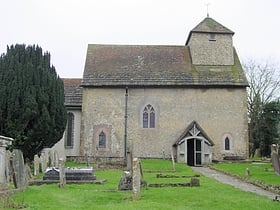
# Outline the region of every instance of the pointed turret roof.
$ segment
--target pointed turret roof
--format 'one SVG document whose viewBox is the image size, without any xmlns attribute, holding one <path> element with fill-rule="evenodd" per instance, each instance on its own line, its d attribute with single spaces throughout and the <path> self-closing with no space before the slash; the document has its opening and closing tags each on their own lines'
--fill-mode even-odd
<svg viewBox="0 0 280 210">
<path fill-rule="evenodd" d="M 206 17 L 205 19 L 198 24 L 195 28 L 191 30 L 187 40 L 186 45 L 188 44 L 190 38 L 192 33 L 214 33 L 225 34 L 229 34 L 233 35 L 235 33 L 229 29 L 216 21 L 213 19 L 209 17 Z"/>
<path fill-rule="evenodd" d="M 212 33 L 210 32 L 217 33 L 234 34 L 234 32 L 224 26 L 213 19 L 209 17 L 206 17 L 203 21 L 198 24 L 191 32 L 201 32 Z"/>
</svg>

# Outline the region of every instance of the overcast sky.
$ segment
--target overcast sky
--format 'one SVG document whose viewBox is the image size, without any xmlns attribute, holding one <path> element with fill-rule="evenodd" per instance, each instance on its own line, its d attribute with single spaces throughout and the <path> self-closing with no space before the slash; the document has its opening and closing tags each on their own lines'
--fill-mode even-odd
<svg viewBox="0 0 280 210">
<path fill-rule="evenodd" d="M 0 0 L 0 17 L 1 21 L 0 44 L 0 53 L 6 53 L 6 45 L 19 44 L 37 44 L 42 47 L 44 51 L 50 51 L 52 63 L 60 77 L 82 77 L 86 54 L 87 44 L 126 44 L 161 45 L 184 45 L 190 31 L 207 16 L 207 8 L 205 4 L 209 3 L 209 16 L 236 33 L 233 38 L 234 45 L 241 59 L 270 60 L 275 63 L 280 63 L 280 0 L 274 0 L 157 0 Z"/>
</svg>

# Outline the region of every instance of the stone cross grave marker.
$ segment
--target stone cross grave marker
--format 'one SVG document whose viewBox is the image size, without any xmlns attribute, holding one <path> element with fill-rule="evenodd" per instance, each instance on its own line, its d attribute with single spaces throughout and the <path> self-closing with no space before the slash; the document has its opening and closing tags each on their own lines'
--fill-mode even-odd
<svg viewBox="0 0 280 210">
<path fill-rule="evenodd" d="M 13 162 L 14 178 L 14 184 L 16 188 L 24 188 L 26 186 L 25 167 L 24 162 L 23 155 L 21 151 L 17 149 L 14 149 L 12 154 L 13 158 Z"/>
</svg>

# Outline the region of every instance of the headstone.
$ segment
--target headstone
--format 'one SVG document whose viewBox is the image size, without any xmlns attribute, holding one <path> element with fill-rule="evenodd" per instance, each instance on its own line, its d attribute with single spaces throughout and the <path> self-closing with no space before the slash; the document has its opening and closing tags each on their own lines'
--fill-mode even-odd
<svg viewBox="0 0 280 210">
<path fill-rule="evenodd" d="M 21 151 L 17 149 L 15 149 L 12 154 L 13 158 L 13 162 L 14 178 L 14 184 L 16 188 L 24 188 L 26 185 L 27 184 L 26 181 L 25 167 L 24 162 L 23 155 Z"/>
<path fill-rule="evenodd" d="M 173 153 L 173 150 L 171 148 L 171 157 L 172 159 L 173 171 L 176 171 L 175 161 Z"/>
<path fill-rule="evenodd" d="M 53 160 L 54 164 L 54 167 L 57 168 L 59 167 L 59 156 L 57 151 L 55 149 L 54 154 L 54 162 Z"/>
<path fill-rule="evenodd" d="M 127 154 L 127 171 L 131 171 L 132 169 L 132 153 L 128 151 Z"/>
<path fill-rule="evenodd" d="M 65 160 L 61 159 L 59 161 L 59 182 L 60 180 L 59 185 L 60 188 L 64 188 L 66 185 L 66 179 L 65 174 L 64 161 Z"/>
<path fill-rule="evenodd" d="M 190 185 L 191 187 L 200 186 L 200 180 L 198 178 L 194 177 L 192 177 L 190 181 Z"/>
<path fill-rule="evenodd" d="M 32 178 L 32 175 L 30 166 L 26 163 L 24 166 L 25 174 L 25 182 L 27 185 Z"/>
<path fill-rule="evenodd" d="M 271 147 L 271 159 L 275 174 L 279 176 L 280 176 L 280 164 L 278 152 L 278 146 L 275 144 L 274 143 Z"/>
<path fill-rule="evenodd" d="M 258 147 L 255 151 L 254 157 L 261 157 L 260 149 Z"/>
<path fill-rule="evenodd" d="M 86 180 L 90 181 L 92 180 L 96 180 L 96 178 L 93 173 L 93 169 L 92 167 L 88 167 L 86 168 L 65 168 L 65 175 L 66 181 L 69 180 L 81 180 L 85 181 Z M 43 178 L 43 180 L 60 180 L 60 174 L 59 176 L 60 170 L 61 169 L 54 167 L 49 167 L 48 169 L 47 167 L 45 174 Z"/>
<path fill-rule="evenodd" d="M 7 188 L 6 170 L 6 160 L 5 149 L 4 147 L 0 147 L 0 190 L 4 188 Z"/>
<path fill-rule="evenodd" d="M 34 163 L 33 161 L 34 167 L 34 176 L 37 176 L 39 174 L 39 170 L 40 160 L 37 154 L 36 156 L 35 154 L 34 159 Z"/>
<path fill-rule="evenodd" d="M 85 159 L 86 167 L 89 167 L 89 158 L 87 152 L 85 155 Z"/>
<path fill-rule="evenodd" d="M 130 171 L 124 171 L 120 180 L 118 187 L 119 190 L 132 190 L 132 176 Z"/>
<path fill-rule="evenodd" d="M 45 153 L 42 153 L 40 157 L 41 167 L 41 169 L 43 173 L 46 171 L 47 167 L 47 161 Z"/>
<path fill-rule="evenodd" d="M 140 165 L 139 160 L 138 158 L 134 158 L 133 161 L 133 170 L 132 177 L 133 187 L 133 191 L 134 199 L 140 199 L 141 181 Z"/>
<path fill-rule="evenodd" d="M 11 167 L 10 160 L 12 156 L 12 154 L 8 149 L 6 152 L 6 176 L 7 182 L 8 184 L 11 180 L 12 175 L 11 171 L 12 173 Z"/>
<path fill-rule="evenodd" d="M 249 177 L 250 175 L 250 169 L 248 168 L 246 168 L 245 173 L 245 177 Z"/>
<path fill-rule="evenodd" d="M 7 170 L 7 165 L 8 163 L 6 155 L 6 147 L 10 145 L 12 145 L 11 144 L 13 140 L 12 138 L 4 137 L 5 136 L 0 136 L 0 190 L 5 188 L 6 190 L 8 182 L 7 184 L 8 179 L 7 175 L 9 172 Z"/>
</svg>

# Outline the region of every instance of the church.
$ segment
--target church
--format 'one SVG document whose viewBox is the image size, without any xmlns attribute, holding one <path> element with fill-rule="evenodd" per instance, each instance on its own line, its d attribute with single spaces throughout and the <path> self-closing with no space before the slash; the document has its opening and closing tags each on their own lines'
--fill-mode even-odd
<svg viewBox="0 0 280 210">
<path fill-rule="evenodd" d="M 134 157 L 147 158 L 168 158 L 175 157 L 176 161 L 185 163 L 192 166 L 198 166 L 210 163 L 215 160 L 232 159 L 246 159 L 248 155 L 248 137 L 247 96 L 246 89 L 248 84 L 233 43 L 234 32 L 211 18 L 207 17 L 191 30 L 184 46 L 154 45 L 111 45 L 89 44 L 82 79 L 64 79 L 65 97 L 65 102 L 68 112 L 67 126 L 63 137 L 51 150 L 55 150 L 64 157 L 89 157 L 121 160 L 126 158 L 128 153 L 132 153 Z"/>
</svg>

